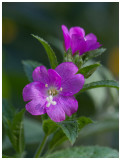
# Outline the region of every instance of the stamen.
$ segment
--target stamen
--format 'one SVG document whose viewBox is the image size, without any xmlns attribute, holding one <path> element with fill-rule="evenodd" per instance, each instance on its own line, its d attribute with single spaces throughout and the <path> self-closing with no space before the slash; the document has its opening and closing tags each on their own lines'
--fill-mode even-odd
<svg viewBox="0 0 121 160">
<path fill-rule="evenodd" d="M 48 87 L 48 84 L 45 84 L 45 87 Z"/>
<path fill-rule="evenodd" d="M 51 89 L 50 91 L 49 89 L 49 95 L 53 94 L 52 93 Z"/>
<path fill-rule="evenodd" d="M 64 89 L 61 87 L 60 90 L 61 91 Z"/>
</svg>

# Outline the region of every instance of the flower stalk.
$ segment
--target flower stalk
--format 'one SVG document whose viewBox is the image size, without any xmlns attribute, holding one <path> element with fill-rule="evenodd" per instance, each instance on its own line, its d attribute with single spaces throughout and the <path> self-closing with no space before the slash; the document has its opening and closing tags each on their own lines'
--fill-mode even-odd
<svg viewBox="0 0 121 160">
<path fill-rule="evenodd" d="M 47 141 L 48 135 L 45 135 L 42 142 L 40 143 L 39 147 L 38 147 L 34 157 L 37 158 L 39 158 L 41 155 Z"/>
</svg>

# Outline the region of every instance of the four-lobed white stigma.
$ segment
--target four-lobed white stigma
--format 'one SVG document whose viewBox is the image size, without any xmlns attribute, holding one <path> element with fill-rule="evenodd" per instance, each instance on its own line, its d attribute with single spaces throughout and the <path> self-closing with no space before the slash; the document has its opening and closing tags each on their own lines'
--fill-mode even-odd
<svg viewBox="0 0 121 160">
<path fill-rule="evenodd" d="M 46 99 L 48 103 L 46 106 L 47 107 L 49 107 L 52 103 L 52 105 L 56 105 L 56 101 L 53 101 L 53 96 L 51 95 L 46 98 Z"/>
</svg>

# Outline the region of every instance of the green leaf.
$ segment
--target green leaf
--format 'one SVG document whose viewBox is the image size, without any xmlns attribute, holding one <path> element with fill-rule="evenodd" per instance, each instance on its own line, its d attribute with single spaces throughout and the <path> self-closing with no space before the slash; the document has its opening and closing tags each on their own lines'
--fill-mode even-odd
<svg viewBox="0 0 121 160">
<path fill-rule="evenodd" d="M 68 138 L 71 143 L 71 144 L 75 144 L 74 143 L 77 137 L 78 133 L 78 124 L 76 120 L 72 120 L 70 121 L 64 121 L 57 124 L 61 127 L 61 128 L 65 134 Z"/>
<path fill-rule="evenodd" d="M 11 141 L 15 150 L 19 153 L 22 153 L 24 150 L 25 145 L 24 140 L 24 129 L 23 120 L 23 116 L 25 112 L 25 109 L 23 109 L 15 115 L 11 126 L 12 137 Z"/>
<path fill-rule="evenodd" d="M 8 120 L 12 121 L 13 118 L 15 113 L 15 109 L 11 104 L 10 105 L 6 99 L 2 99 L 2 112 L 3 116 L 5 116 Z"/>
<path fill-rule="evenodd" d="M 119 154 L 117 150 L 109 148 L 110 147 L 94 146 L 81 146 L 77 147 L 74 147 L 66 149 L 59 151 L 58 151 L 55 153 L 53 153 L 47 156 L 49 158 L 118 158 L 119 156 Z"/>
<path fill-rule="evenodd" d="M 93 122 L 90 118 L 84 117 L 80 117 L 77 119 L 78 127 L 78 131 L 79 131 L 85 126 L 91 123 L 93 123 Z"/>
<path fill-rule="evenodd" d="M 24 129 L 26 144 L 30 146 L 32 145 L 32 146 L 36 144 L 41 143 L 44 136 L 44 132 L 42 128 L 42 126 L 40 122 L 34 119 L 32 119 L 28 117 L 29 118 L 25 117 L 24 118 L 23 120 L 24 124 Z M 7 136 L 5 139 L 5 140 L 2 145 L 3 150 L 7 150 L 7 149 L 12 147 L 10 142 Z"/>
<path fill-rule="evenodd" d="M 56 131 L 57 127 L 58 128 L 57 124 L 53 121 L 49 119 L 48 120 L 44 120 L 43 125 L 43 129 L 46 135 L 49 135 Z"/>
<path fill-rule="evenodd" d="M 100 49 L 93 50 L 89 52 L 86 52 L 86 53 L 82 55 L 83 63 L 84 63 L 93 58 L 99 56 L 107 50 L 104 48 L 98 48 Z"/>
<path fill-rule="evenodd" d="M 73 60 L 72 51 L 70 47 L 65 53 L 64 51 L 64 62 L 72 62 Z"/>
<path fill-rule="evenodd" d="M 64 142 L 64 141 L 68 140 L 67 136 L 65 134 L 62 130 L 63 129 L 58 128 L 58 129 L 54 134 L 51 140 L 49 145 L 49 149 L 52 150 L 57 146 L 58 146 Z"/>
<path fill-rule="evenodd" d="M 54 52 L 48 43 L 43 39 L 38 36 L 32 34 L 32 36 L 38 40 L 43 46 L 44 47 L 49 59 L 51 67 L 53 68 L 51 69 L 55 69 L 56 68 L 58 64 L 56 56 Z"/>
<path fill-rule="evenodd" d="M 35 61 L 29 60 L 23 60 L 22 62 L 24 69 L 25 72 L 29 81 L 32 82 L 33 81 L 32 74 L 35 68 L 42 65 L 41 63 Z"/>
<path fill-rule="evenodd" d="M 83 74 L 85 78 L 89 78 L 96 70 L 100 65 L 100 63 L 95 63 L 95 64 L 87 66 L 78 70 L 77 75 L 79 73 Z"/>
<path fill-rule="evenodd" d="M 7 116 L 7 114 L 5 115 L 3 111 L 3 121 L 5 125 L 6 132 L 13 146 L 13 147 L 16 151 L 16 152 L 21 154 L 23 152 L 24 148 L 24 136 L 23 121 L 23 117 L 25 110 L 24 108 L 23 110 L 15 114 L 14 115 L 12 118 L 13 119 L 8 119 L 10 118 L 5 116 Z"/>
<path fill-rule="evenodd" d="M 94 82 L 87 84 L 85 84 L 82 89 L 82 90 L 78 93 L 83 92 L 90 89 L 102 87 L 110 87 L 119 89 L 119 83 L 117 81 L 111 80 L 103 80 L 101 81 Z"/>
<path fill-rule="evenodd" d="M 8 138 L 12 137 L 11 134 L 11 129 L 10 131 L 11 125 L 11 124 L 13 120 L 15 114 L 15 110 L 13 106 L 11 104 L 10 105 L 6 99 L 3 99 L 2 102 L 2 115 L 3 127 L 5 131 L 5 133 L 10 137 Z"/>
<path fill-rule="evenodd" d="M 85 126 L 90 123 L 92 123 L 91 119 L 90 119 L 86 117 L 79 117 L 78 119 L 74 120 L 62 121 L 64 122 L 57 123 L 59 127 L 60 127 L 67 137 L 71 143 L 71 144 L 75 144 L 73 143 L 75 142 L 78 135 L 78 132 Z"/>
</svg>

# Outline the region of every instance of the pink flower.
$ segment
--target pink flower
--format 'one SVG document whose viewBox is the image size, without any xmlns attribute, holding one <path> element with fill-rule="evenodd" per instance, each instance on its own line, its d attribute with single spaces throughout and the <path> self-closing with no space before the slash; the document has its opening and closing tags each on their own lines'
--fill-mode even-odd
<svg viewBox="0 0 121 160">
<path fill-rule="evenodd" d="M 33 115 L 41 115 L 47 113 L 48 115 L 53 121 L 58 122 L 65 120 L 65 115 L 70 116 L 77 111 L 78 107 L 78 103 L 74 96 L 73 95 L 80 91 L 82 88 L 84 84 L 84 76 L 80 74 L 76 74 L 78 70 L 77 66 L 71 62 L 64 62 L 57 66 L 55 70 L 51 69 L 47 70 L 44 66 L 40 66 L 35 69 L 32 74 L 34 82 L 31 83 L 25 86 L 23 90 L 23 97 L 24 101 L 29 101 L 25 106 L 27 111 Z"/>
<path fill-rule="evenodd" d="M 69 32 L 67 28 L 65 25 L 62 25 L 62 28 L 64 39 L 66 52 L 70 47 L 72 51 L 72 55 L 73 54 L 78 51 L 79 51 L 80 55 L 81 55 L 86 52 L 99 48 L 101 45 L 98 41 L 97 43 L 97 38 L 93 33 L 87 34 L 85 37 L 85 32 L 83 28 L 79 27 L 74 27 L 70 28 Z"/>
</svg>

